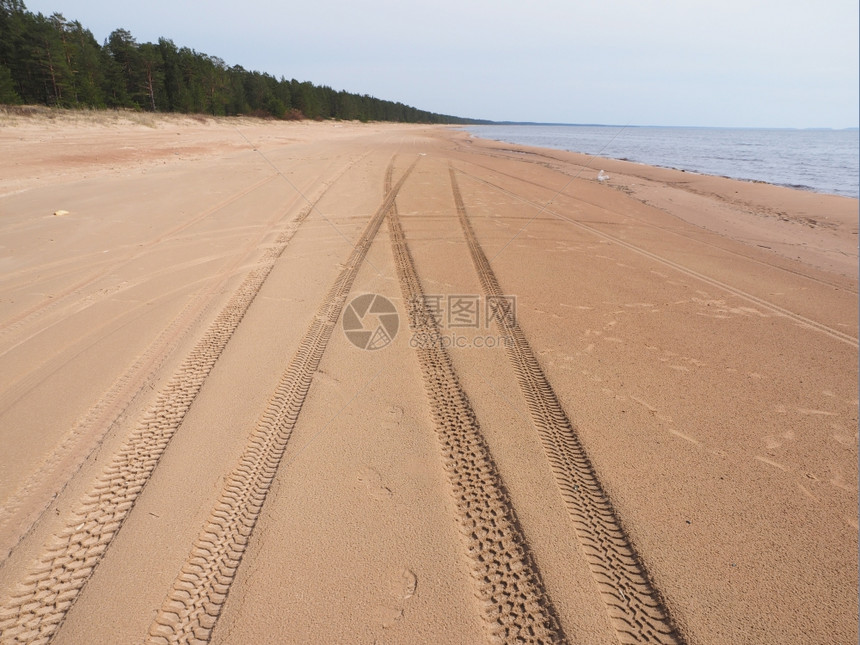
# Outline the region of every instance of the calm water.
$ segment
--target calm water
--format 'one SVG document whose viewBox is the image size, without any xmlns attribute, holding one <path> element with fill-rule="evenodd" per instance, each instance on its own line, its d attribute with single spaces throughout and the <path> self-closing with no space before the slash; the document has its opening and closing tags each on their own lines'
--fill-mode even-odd
<svg viewBox="0 0 860 645">
<path fill-rule="evenodd" d="M 820 192 L 858 197 L 858 178 L 860 174 L 860 143 L 857 130 L 816 130 L 648 127 L 509 125 L 467 126 L 469 132 L 479 137 L 519 144 L 560 149 L 739 179 L 760 181 Z"/>
</svg>

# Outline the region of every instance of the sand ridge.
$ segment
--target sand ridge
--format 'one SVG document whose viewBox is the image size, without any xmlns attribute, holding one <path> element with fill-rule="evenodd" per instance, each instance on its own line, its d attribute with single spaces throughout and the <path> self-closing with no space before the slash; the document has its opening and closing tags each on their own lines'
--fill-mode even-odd
<svg viewBox="0 0 860 645">
<path fill-rule="evenodd" d="M 445 127 L 153 117 L 147 123 L 18 119 L 0 128 L 9 173 L 0 173 L 0 230 L 4 230 L 0 305 L 0 434 L 0 538 L 7 553 L 0 567 L 0 642 L 117 642 L 308 642 L 783 642 L 848 640 L 857 629 L 857 201 L 572 154 L 484 142 Z M 342 309 L 360 294 L 383 294 L 401 315 L 398 335 L 376 350 L 359 349 L 343 331 Z M 486 304 L 515 295 L 515 315 L 468 325 L 428 308 L 427 302 Z M 419 342 L 435 336 L 465 341 L 446 348 Z M 509 342 L 482 347 L 489 335 Z"/>
</svg>

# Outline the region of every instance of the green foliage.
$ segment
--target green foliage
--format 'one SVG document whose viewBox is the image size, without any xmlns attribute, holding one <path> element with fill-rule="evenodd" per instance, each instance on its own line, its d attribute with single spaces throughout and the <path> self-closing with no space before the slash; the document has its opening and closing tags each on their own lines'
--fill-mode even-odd
<svg viewBox="0 0 860 645">
<path fill-rule="evenodd" d="M 12 104 L 12 105 L 21 103 L 21 99 L 16 92 L 10 69 L 4 65 L 0 64 L 0 104 Z"/>
<path fill-rule="evenodd" d="M 0 0 L 0 104 L 24 103 L 63 107 L 128 108 L 139 110 L 224 115 L 252 115 L 281 119 L 301 118 L 436 123 L 473 123 L 477 121 L 426 112 L 405 105 L 294 80 L 277 79 L 268 74 L 246 70 L 240 66 L 229 67 L 219 58 L 176 46 L 171 40 L 160 38 L 157 44 L 137 42 L 129 31 L 117 28 L 100 47 L 91 33 L 76 21 L 70 22 L 57 12 L 50 17 L 29 13 L 22 0 Z"/>
</svg>

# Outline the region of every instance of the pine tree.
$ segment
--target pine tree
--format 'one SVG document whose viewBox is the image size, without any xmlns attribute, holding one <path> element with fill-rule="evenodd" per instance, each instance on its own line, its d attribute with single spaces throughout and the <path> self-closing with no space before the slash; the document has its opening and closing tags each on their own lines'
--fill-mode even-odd
<svg viewBox="0 0 860 645">
<path fill-rule="evenodd" d="M 167 98 L 164 83 L 164 62 L 162 58 L 160 47 L 146 42 L 138 47 L 138 63 L 141 69 L 135 79 L 139 85 L 136 89 L 136 95 L 139 99 L 139 103 L 146 109 L 154 112 L 167 107 Z"/>
<path fill-rule="evenodd" d="M 15 86 L 10 69 L 1 63 L 0 66 L 0 104 L 17 104 L 21 103 L 21 99 L 15 90 Z"/>
<path fill-rule="evenodd" d="M 103 92 L 104 80 L 104 71 L 102 65 L 101 49 L 91 32 L 83 27 L 80 22 L 75 21 L 67 24 L 67 32 L 72 45 L 72 63 L 76 81 L 76 87 L 79 103 L 90 107 L 97 108 L 106 106 Z"/>
<path fill-rule="evenodd" d="M 28 12 L 22 0 L 0 0 L 0 103 L 26 102 L 65 107 L 129 107 L 143 110 L 230 115 L 249 113 L 277 118 L 347 119 L 440 122 L 465 122 L 454 118 L 418 110 L 406 105 L 333 89 L 247 70 L 239 66 L 228 67 L 222 59 L 177 46 L 171 40 L 159 39 L 157 44 L 138 44 L 128 29 L 116 29 L 100 47 L 91 33 L 76 21 L 69 21 L 59 12 L 48 17 Z"/>
</svg>

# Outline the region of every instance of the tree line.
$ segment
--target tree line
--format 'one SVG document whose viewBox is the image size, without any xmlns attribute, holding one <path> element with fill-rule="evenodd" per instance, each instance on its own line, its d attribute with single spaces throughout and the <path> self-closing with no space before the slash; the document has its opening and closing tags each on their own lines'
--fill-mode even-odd
<svg viewBox="0 0 860 645">
<path fill-rule="evenodd" d="M 129 31 L 117 28 L 100 46 L 90 30 L 56 12 L 49 17 L 27 11 L 23 0 L 0 0 L 0 104 L 37 104 L 68 108 L 124 108 L 146 111 L 208 114 L 216 116 L 247 115 L 281 119 L 330 119 L 427 123 L 476 123 L 480 121 L 427 112 L 404 104 L 283 78 L 226 64 L 222 59 L 175 45 L 170 39 L 160 38 L 157 43 L 138 43 Z"/>
</svg>

